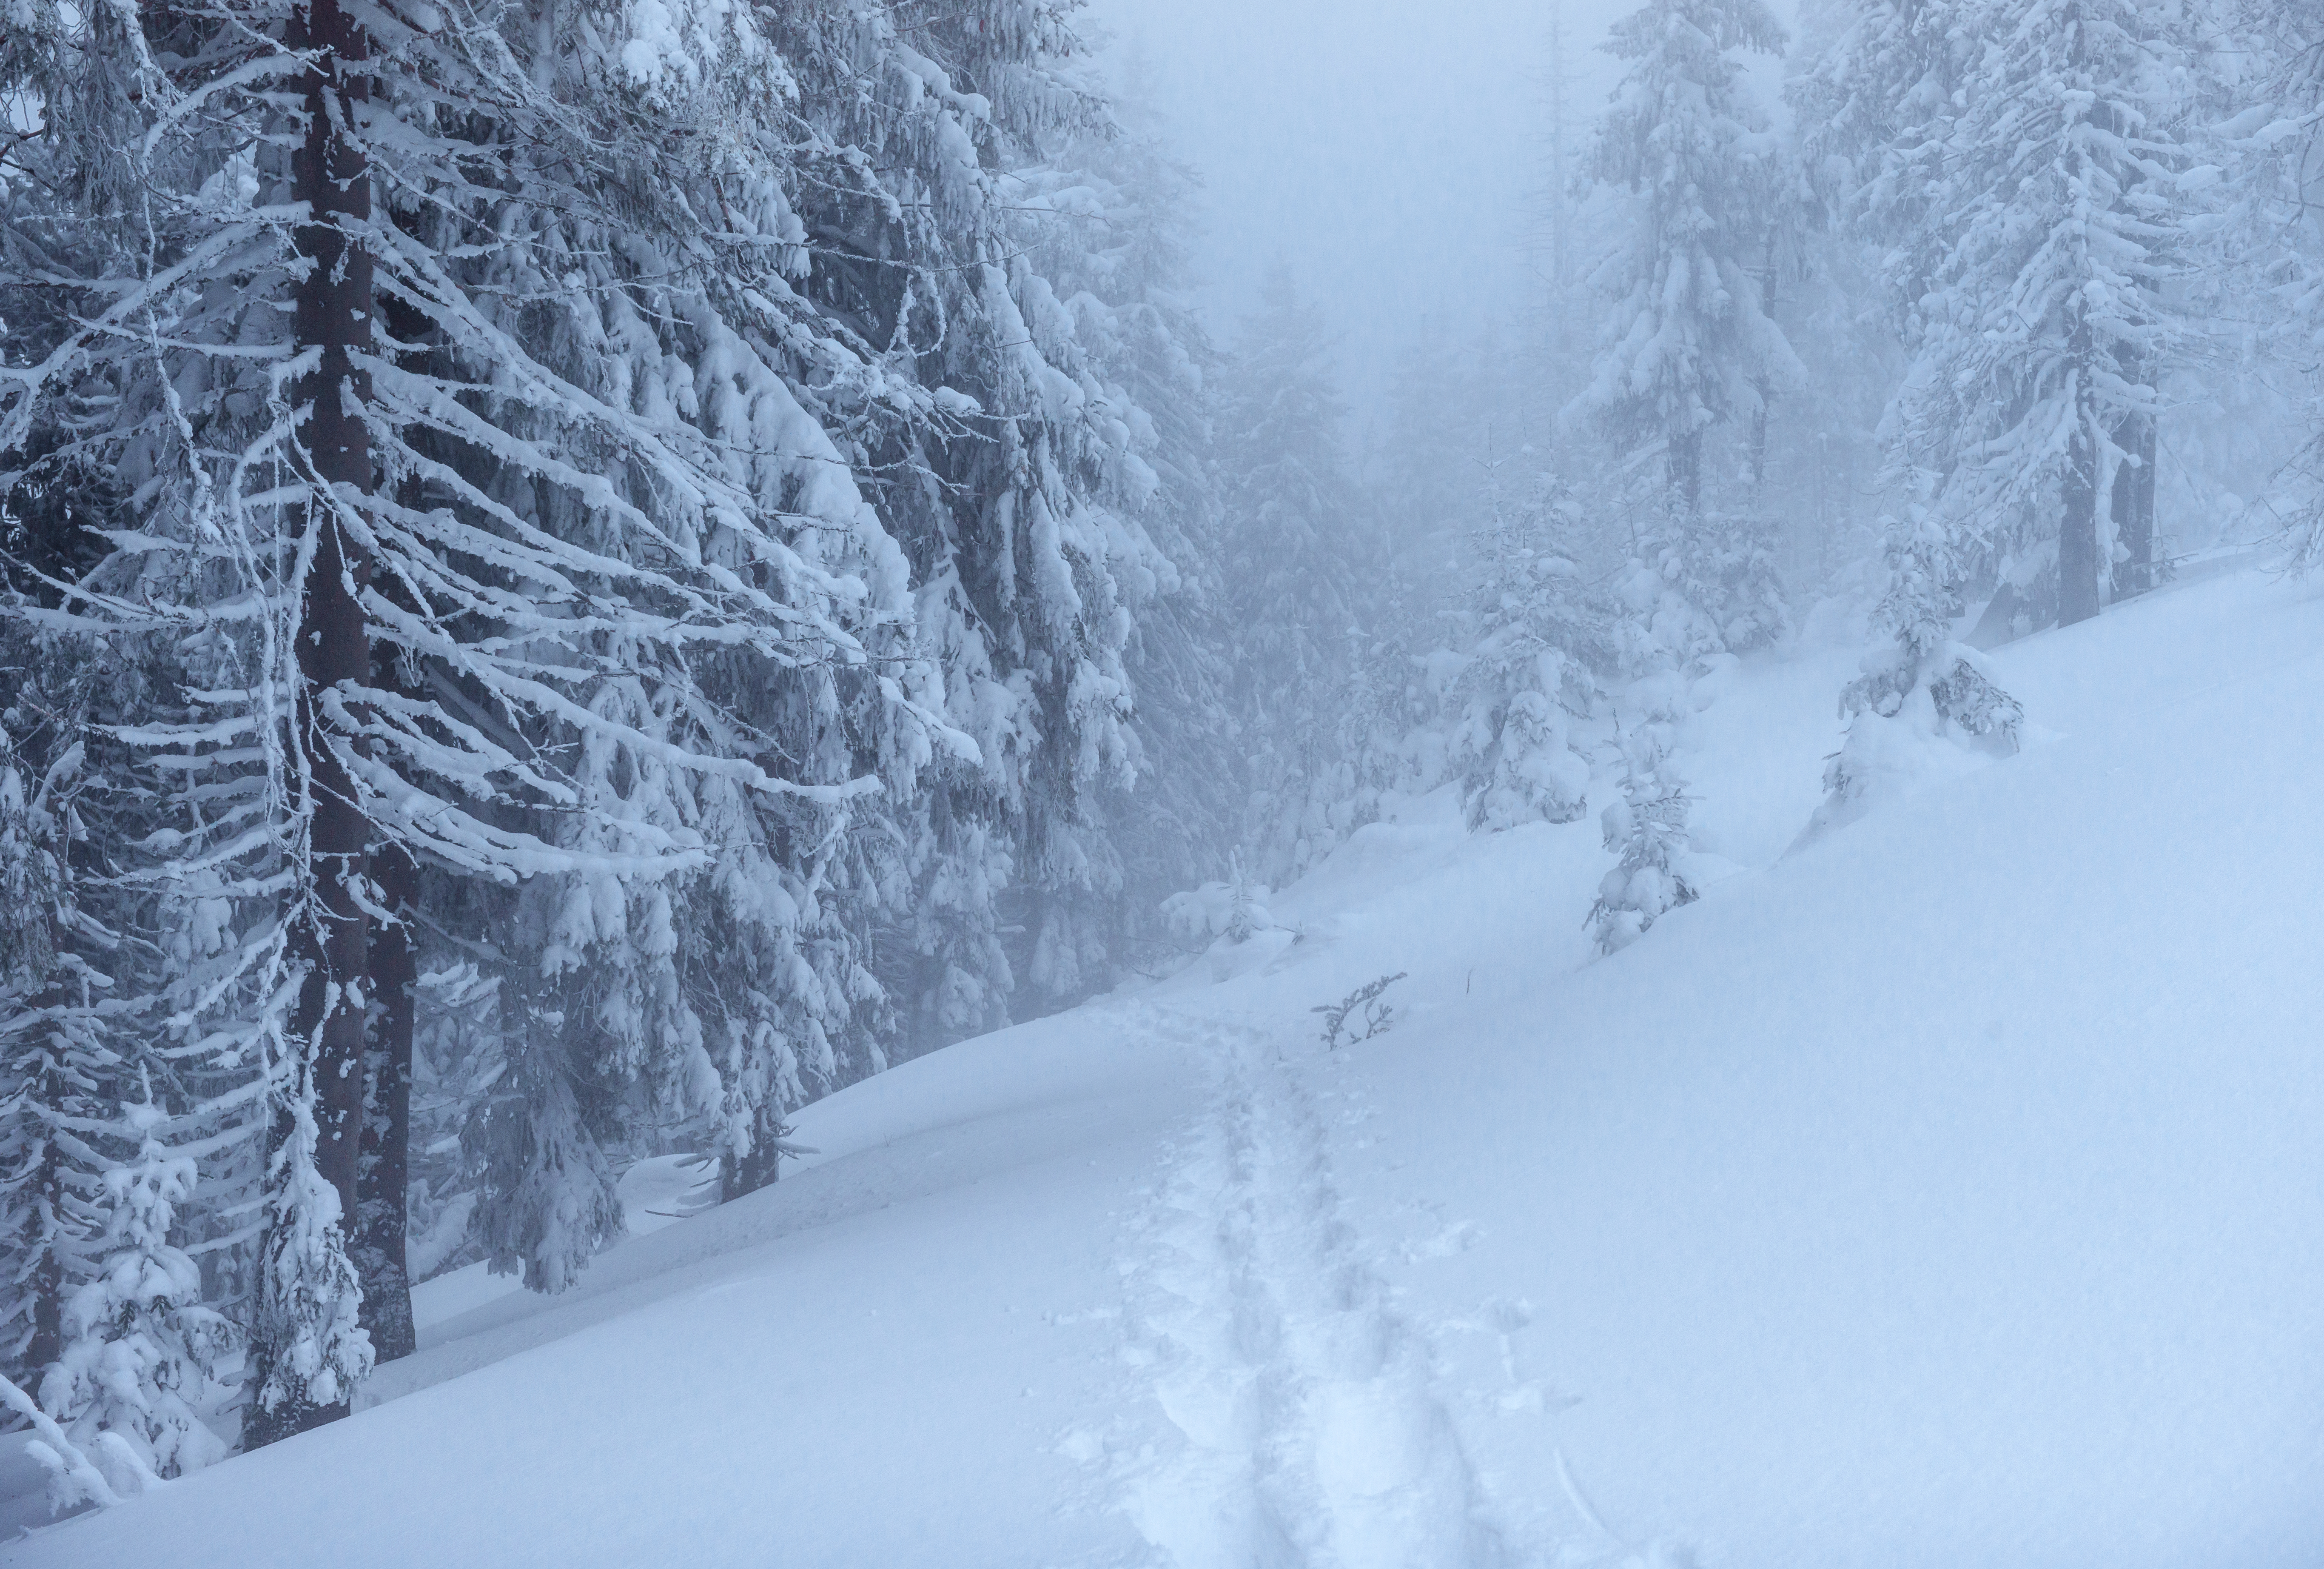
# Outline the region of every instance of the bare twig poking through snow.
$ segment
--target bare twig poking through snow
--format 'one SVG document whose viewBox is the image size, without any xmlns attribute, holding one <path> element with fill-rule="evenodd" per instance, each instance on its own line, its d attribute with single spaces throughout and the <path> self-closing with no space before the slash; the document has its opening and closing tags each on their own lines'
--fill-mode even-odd
<svg viewBox="0 0 2324 1569">
<path fill-rule="evenodd" d="M 1394 1006 L 1380 1000 L 1386 989 L 1406 975 L 1404 972 L 1382 976 L 1357 989 L 1337 1004 L 1319 1006 L 1310 1011 L 1324 1016 L 1323 1040 L 1327 1047 L 1336 1048 L 1343 1033 L 1351 1045 L 1385 1032 L 1394 1025 Z M 1348 1022 L 1352 1015 L 1362 1024 L 1360 1031 Z"/>
</svg>

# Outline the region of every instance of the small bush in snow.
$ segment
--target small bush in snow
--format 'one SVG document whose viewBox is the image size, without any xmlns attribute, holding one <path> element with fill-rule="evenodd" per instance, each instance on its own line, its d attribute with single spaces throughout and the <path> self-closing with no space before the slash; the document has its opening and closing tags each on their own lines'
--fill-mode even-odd
<svg viewBox="0 0 2324 1569">
<path fill-rule="evenodd" d="M 1230 881 L 1206 883 L 1194 890 L 1176 893 L 1163 901 L 1160 910 L 1174 938 L 1187 950 L 1201 950 L 1221 937 L 1239 946 L 1259 932 L 1274 929 L 1277 925 L 1266 906 L 1271 890 L 1249 876 L 1238 854 L 1232 859 Z"/>
<path fill-rule="evenodd" d="M 1811 835 L 1860 816 L 1875 797 L 1919 778 L 1970 763 L 1961 749 L 2006 755 L 2018 749 L 2023 706 L 1999 685 L 1984 656 L 1950 639 L 1960 596 L 1951 586 L 1960 576 L 1958 553 L 1926 508 L 1886 522 L 1890 588 L 1875 614 L 1874 628 L 1892 633 L 1895 641 L 1866 659 L 1860 675 L 1841 692 L 1839 711 L 1849 725 L 1842 749 L 1829 761 L 1823 780 L 1827 793 L 1806 830 Z"/>
<path fill-rule="evenodd" d="M 1698 891 L 1674 863 L 1691 844 L 1685 829 L 1689 806 L 1683 781 L 1669 762 L 1655 726 L 1640 726 L 1625 740 L 1622 798 L 1608 806 L 1601 817 L 1605 846 L 1621 858 L 1601 881 L 1599 897 L 1587 917 L 1601 953 L 1611 954 L 1635 940 L 1665 912 L 1695 900 Z"/>
<path fill-rule="evenodd" d="M 1967 735 L 1990 739 L 2015 752 L 2023 716 L 2023 706 L 1966 657 L 1956 656 L 1945 674 L 1930 682 L 1930 694 L 1936 711 L 1947 722 Z"/>
<path fill-rule="evenodd" d="M 1774 556 L 1772 528 L 1766 519 L 1745 513 L 1686 512 L 1647 503 L 1647 522 L 1628 568 L 1618 575 L 1614 597 L 1619 612 L 1611 632 L 1618 667 L 1632 677 L 1674 670 L 1694 677 L 1722 654 L 1748 652 L 1779 641 L 1790 628 L 1790 614 Z"/>
</svg>

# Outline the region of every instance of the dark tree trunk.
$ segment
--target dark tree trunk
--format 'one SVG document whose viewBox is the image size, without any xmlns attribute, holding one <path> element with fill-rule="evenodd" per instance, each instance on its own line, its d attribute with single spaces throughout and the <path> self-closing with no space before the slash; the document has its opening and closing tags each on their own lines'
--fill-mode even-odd
<svg viewBox="0 0 2324 1569">
<path fill-rule="evenodd" d="M 769 1108 L 762 1108 L 753 1121 L 753 1149 L 746 1156 L 737 1157 L 730 1153 L 722 1158 L 719 1175 L 721 1201 L 732 1200 L 777 1182 L 780 1158 L 777 1141 L 789 1131 Z"/>
<path fill-rule="evenodd" d="M 2069 625 L 2097 616 L 2099 612 L 2097 511 L 2098 451 L 2087 417 L 2079 420 L 2069 448 L 2067 471 L 2062 489 L 2061 525 L 2059 544 L 2059 625 Z"/>
<path fill-rule="evenodd" d="M 51 1234 L 43 1240 L 25 1276 L 32 1304 L 32 1323 L 20 1369 L 26 1374 L 25 1389 L 38 1395 L 37 1380 L 60 1359 L 64 1346 L 61 1324 L 64 1276 L 56 1231 L 61 1229 L 61 1219 L 51 1219 Z M 45 1134 L 39 1167 L 27 1186 L 51 1217 L 62 1217 L 66 1204 L 62 1167 L 53 1131 Z M 61 1106 L 67 1089 L 60 1074 L 48 1074 L 42 1087 L 46 1105 Z"/>
<path fill-rule="evenodd" d="M 1752 418 L 1750 436 L 1750 475 L 1755 498 L 1762 492 L 1766 482 L 1772 381 L 1762 375 L 1752 382 L 1757 401 Z M 1758 273 L 1761 311 L 1771 318 L 1775 302 L 1777 227 L 1771 224 L 1766 234 L 1762 268 Z"/>
<path fill-rule="evenodd" d="M 404 845 L 384 843 L 373 851 L 373 873 L 381 908 L 390 915 L 372 930 L 369 964 L 370 1027 L 366 1050 L 366 1107 L 358 1194 L 355 1262 L 363 1289 L 361 1317 L 380 1363 L 397 1360 L 416 1351 L 408 1248 L 410 1109 L 419 956 L 416 920 L 420 890 L 418 863 Z M 432 326 L 420 312 L 392 297 L 377 302 L 389 340 L 401 345 L 427 343 Z M 383 641 L 374 646 L 372 684 L 383 691 L 415 696 L 398 648 Z M 397 499 L 406 509 L 419 510 L 427 502 L 418 479 L 406 475 Z M 417 609 L 398 584 L 379 585 L 382 594 L 406 610 Z"/>
<path fill-rule="evenodd" d="M 2139 414 L 2124 420 L 2113 439 L 2135 463 L 2126 460 L 2117 466 L 2109 503 L 2116 539 L 2125 554 L 2114 566 L 2113 594 L 2116 601 L 2147 592 L 2153 586 L 2155 465 L 2157 444 L 2155 423 L 2151 415 Z"/>
<path fill-rule="evenodd" d="M 1750 465 L 1751 481 L 1756 494 L 1764 489 L 1766 480 L 1769 420 L 1772 389 L 1763 382 L 1757 385 L 1759 400 L 1753 414 L 1751 431 Z"/>
<path fill-rule="evenodd" d="M 61 1315 L 68 1285 L 63 1255 L 71 1245 L 73 1199 L 57 1124 L 38 1121 L 39 1152 L 17 1193 L 32 1209 L 24 1227 L 14 1235 L 0 1237 L 0 1252 L 29 1298 L 29 1324 L 21 1353 L 0 1361 L 23 1389 L 37 1398 L 46 1372 L 60 1361 L 65 1346 Z M 42 897 L 25 929 L 26 941 L 4 945 L 45 982 L 28 1001 L 32 1011 L 73 1004 L 77 989 L 72 971 L 59 961 L 69 949 L 54 899 Z M 68 1044 L 56 1038 L 52 1024 L 45 1060 L 5 1090 L 28 1096 L 22 1112 L 29 1117 L 43 1109 L 58 1116 L 74 1112 L 76 1101 L 107 1089 L 84 1081 L 66 1065 Z M 32 778 L 39 779 L 55 761 L 54 745 L 41 745 L 37 751 L 17 753 Z M 61 838 L 51 844 L 60 862 L 72 854 L 73 845 Z"/>
<path fill-rule="evenodd" d="M 2140 593 L 2153 588 L 2156 580 L 2157 515 L 2157 486 L 2159 476 L 2159 432 L 2156 420 L 2151 414 L 2141 420 L 2140 442 L 2136 450 L 2141 461 L 2134 486 L 2133 526 L 2129 540 L 2132 564 Z"/>
<path fill-rule="evenodd" d="M 338 1193 L 343 1236 L 357 1214 L 357 1176 L 363 1118 L 367 921 L 360 894 L 370 836 L 318 696 L 334 686 L 364 684 L 369 663 L 364 619 L 357 595 L 364 566 L 330 505 L 318 500 L 307 503 L 315 548 L 302 600 L 296 651 L 301 677 L 294 719 L 311 798 L 309 908 L 291 911 L 298 954 L 307 969 L 290 1023 L 291 1038 L 307 1054 L 317 1132 L 317 1173 Z M 313 484 L 346 495 L 371 494 L 375 481 L 360 405 L 369 388 L 350 355 L 373 339 L 373 263 L 344 226 L 370 218 L 370 183 L 364 151 L 346 132 L 350 111 L 369 97 L 368 40 L 337 0 L 317 0 L 292 12 L 286 42 L 316 54 L 316 65 L 302 80 L 305 140 L 293 157 L 293 200 L 308 204 L 309 217 L 294 235 L 296 252 L 314 263 L 296 290 L 292 319 L 294 348 L 319 352 L 318 365 L 293 388 L 293 403 L 308 408 L 301 435 Z M 325 1405 L 292 1398 L 248 1412 L 244 1442 L 253 1447 L 346 1415 L 346 1400 Z M 254 1345 L 254 1380 L 264 1384 L 276 1347 Z M 289 1137 L 289 1117 L 278 1114 L 275 1137 Z"/>
<path fill-rule="evenodd" d="M 1692 516 L 1698 511 L 1700 502 L 1702 438 L 1699 431 L 1683 435 L 1673 434 L 1667 443 L 1667 463 L 1668 481 L 1674 502 L 1684 514 Z"/>
<path fill-rule="evenodd" d="M 360 1313 L 380 1363 L 408 1356 L 416 1349 L 407 1253 L 409 1143 L 417 968 L 410 923 L 418 904 L 418 868 L 408 849 L 386 844 L 374 854 L 373 872 L 381 907 L 393 918 L 380 922 L 372 932 L 368 975 L 372 1011 L 366 1076 L 368 1103 L 364 1118 L 355 1256 L 363 1290 Z"/>
</svg>

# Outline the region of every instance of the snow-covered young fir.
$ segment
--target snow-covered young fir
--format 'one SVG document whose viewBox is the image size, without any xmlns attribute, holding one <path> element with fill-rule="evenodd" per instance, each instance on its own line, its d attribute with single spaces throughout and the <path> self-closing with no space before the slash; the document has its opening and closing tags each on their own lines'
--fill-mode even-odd
<svg viewBox="0 0 2324 1569">
<path fill-rule="evenodd" d="M 1222 0 L 0 0 L 0 1564 L 804 1564 L 1525 1569 L 1730 1564 L 2307 1565 L 2324 1549 L 2323 1066 L 2308 1019 L 2324 854 L 2308 808 L 2324 739 L 2324 14 L 2301 0 L 1463 0 L 1434 9 Z"/>
</svg>

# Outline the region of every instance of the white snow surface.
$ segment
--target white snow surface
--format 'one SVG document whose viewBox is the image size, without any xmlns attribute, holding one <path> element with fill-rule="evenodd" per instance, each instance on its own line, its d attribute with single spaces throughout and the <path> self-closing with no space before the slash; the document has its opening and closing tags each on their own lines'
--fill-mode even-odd
<svg viewBox="0 0 2324 1569">
<path fill-rule="evenodd" d="M 2324 1549 L 2324 1058 L 2314 1001 L 2324 869 L 2324 594 L 2247 575 L 2169 591 L 1994 655 L 2039 732 L 2022 755 L 1943 778 L 1786 855 L 1813 806 L 1848 652 L 1748 664 L 1679 734 L 1705 849 L 1739 868 L 1618 955 L 1594 961 L 1581 919 L 1607 861 L 1591 821 L 1470 837 L 1441 798 L 1362 833 L 1269 907 L 1282 927 L 1145 990 L 948 1048 L 807 1108 L 797 1137 L 822 1150 L 770 1190 L 622 1242 L 562 1299 L 437 1289 L 420 1353 L 381 1371 L 355 1417 L 0 1548 L 7 1565 L 840 1565 L 1491 1566 L 1621 1563 L 2016 1569 L 2311 1565 Z M 1392 1032 L 1326 1053 L 1307 1010 L 1398 969 Z"/>
</svg>

